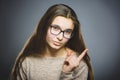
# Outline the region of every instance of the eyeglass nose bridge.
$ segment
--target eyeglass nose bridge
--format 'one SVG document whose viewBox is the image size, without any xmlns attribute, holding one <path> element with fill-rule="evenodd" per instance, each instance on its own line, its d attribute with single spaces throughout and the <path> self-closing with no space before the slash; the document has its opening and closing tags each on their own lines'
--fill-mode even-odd
<svg viewBox="0 0 120 80">
<path fill-rule="evenodd" d="M 62 32 L 63 34 L 62 36 L 64 37 L 64 31 L 61 30 L 57 35 L 61 34 Z"/>
</svg>

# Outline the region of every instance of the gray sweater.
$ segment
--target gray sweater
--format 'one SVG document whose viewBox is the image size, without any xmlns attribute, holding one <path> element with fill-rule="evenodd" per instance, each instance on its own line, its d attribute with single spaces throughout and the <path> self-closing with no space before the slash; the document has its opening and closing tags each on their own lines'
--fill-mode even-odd
<svg viewBox="0 0 120 80">
<path fill-rule="evenodd" d="M 22 66 L 22 68 L 20 68 L 20 74 L 17 75 L 18 80 L 21 80 L 20 78 L 21 76 L 22 80 L 25 80 L 87 80 L 88 74 L 88 67 L 85 62 L 81 60 L 80 63 L 79 68 L 78 66 L 75 70 L 74 68 L 74 71 L 67 73 L 62 72 L 62 66 L 65 59 L 64 57 L 60 58 L 52 57 L 47 58 L 33 57 L 28 57 L 23 61 Z"/>
</svg>

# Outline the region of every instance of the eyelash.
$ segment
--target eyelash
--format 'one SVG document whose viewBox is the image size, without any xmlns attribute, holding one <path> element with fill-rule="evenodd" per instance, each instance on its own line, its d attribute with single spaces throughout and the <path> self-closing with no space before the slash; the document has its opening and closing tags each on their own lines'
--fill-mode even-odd
<svg viewBox="0 0 120 80">
<path fill-rule="evenodd" d="M 57 25 L 50 25 L 55 29 L 60 29 L 61 31 L 61 28 Z M 72 30 L 71 29 L 67 29 L 64 31 L 68 32 L 72 32 Z"/>
</svg>

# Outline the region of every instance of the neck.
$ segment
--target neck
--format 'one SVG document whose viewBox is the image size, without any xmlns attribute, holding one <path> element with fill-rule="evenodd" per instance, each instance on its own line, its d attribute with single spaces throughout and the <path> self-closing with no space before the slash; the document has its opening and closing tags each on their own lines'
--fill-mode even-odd
<svg viewBox="0 0 120 80">
<path fill-rule="evenodd" d="M 59 49 L 54 49 L 48 46 L 47 48 L 46 46 L 46 49 L 44 53 L 44 56 L 47 57 L 62 57 L 66 55 L 66 51 L 64 47 Z"/>
</svg>

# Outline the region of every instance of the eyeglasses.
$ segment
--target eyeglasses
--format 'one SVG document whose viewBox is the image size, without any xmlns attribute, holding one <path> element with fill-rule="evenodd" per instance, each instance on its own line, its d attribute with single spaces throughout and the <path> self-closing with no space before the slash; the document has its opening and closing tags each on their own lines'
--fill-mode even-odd
<svg viewBox="0 0 120 80">
<path fill-rule="evenodd" d="M 51 24 L 50 29 L 51 34 L 56 35 L 56 36 L 60 34 L 62 31 L 63 33 L 63 37 L 68 39 L 72 37 L 73 33 L 73 30 L 71 29 L 67 29 L 63 31 L 61 29 L 58 25 L 52 25 Z"/>
</svg>

